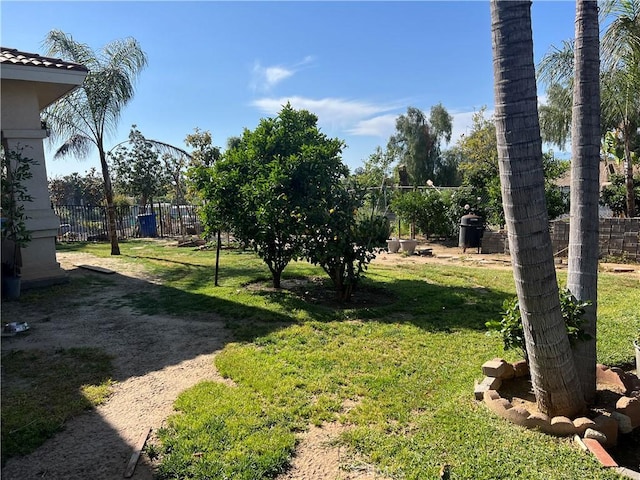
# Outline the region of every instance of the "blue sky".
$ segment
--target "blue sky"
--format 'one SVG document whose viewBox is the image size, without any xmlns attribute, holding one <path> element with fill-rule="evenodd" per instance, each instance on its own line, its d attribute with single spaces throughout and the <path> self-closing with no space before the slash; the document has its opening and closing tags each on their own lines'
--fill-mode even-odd
<svg viewBox="0 0 640 480">
<path fill-rule="evenodd" d="M 493 110 L 493 82 L 489 2 L 485 1 L 450 2 L 438 1 L 386 2 L 223 2 L 211 1 L 175 2 L 161 1 L 63 2 L 1 1 L 1 46 L 43 54 L 42 41 L 50 30 L 59 29 L 96 49 L 115 39 L 131 36 L 139 41 L 150 62 L 138 80 L 134 100 L 124 109 L 117 133 L 106 143 L 108 148 L 127 138 L 132 123 L 147 137 L 185 148 L 184 138 L 197 127 L 212 132 L 215 144 L 224 148 L 228 137 L 240 135 L 244 128 L 254 129 L 262 117 L 274 116 L 286 101 L 317 114 L 322 132 L 346 141 L 343 159 L 353 171 L 380 145 L 384 147 L 394 130 L 395 118 L 411 106 L 427 111 L 439 102 L 455 117 L 452 144 L 470 125 L 472 114 L 484 106 Z M 574 36 L 575 3 L 567 1 L 533 1 L 532 14 L 536 62 L 554 45 Z M 46 152 L 49 177 L 84 171 L 100 165 L 95 153 L 86 159 L 54 160 L 50 151 Z"/>
</svg>

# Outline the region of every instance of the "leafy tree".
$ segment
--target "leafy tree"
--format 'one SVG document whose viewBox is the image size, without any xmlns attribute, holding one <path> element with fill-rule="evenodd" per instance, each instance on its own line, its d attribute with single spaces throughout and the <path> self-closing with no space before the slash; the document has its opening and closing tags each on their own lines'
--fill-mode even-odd
<svg viewBox="0 0 640 480">
<path fill-rule="evenodd" d="M 371 154 L 362 167 L 357 168 L 352 176 L 353 181 L 368 191 L 365 197 L 365 207 L 373 212 L 378 211 L 386 213 L 391 196 L 389 187 L 393 185 L 393 173 L 391 167 L 394 160 L 387 150 L 384 150 L 378 146 L 373 154 Z"/>
<path fill-rule="evenodd" d="M 602 188 L 600 200 L 600 204 L 608 207 L 612 210 L 614 215 L 619 216 L 627 216 L 626 189 L 626 181 L 624 175 L 616 174 L 611 174 L 609 177 L 609 184 Z M 640 175 L 636 175 L 634 179 L 634 189 L 636 205 L 636 209 L 640 212 Z"/>
<path fill-rule="evenodd" d="M 602 38 L 603 62 L 606 69 L 604 75 L 608 80 L 607 86 L 613 86 L 614 93 L 607 95 L 606 109 L 602 109 L 607 112 L 605 117 L 609 124 L 609 130 L 616 129 L 621 132 L 623 144 L 627 210 L 629 217 L 636 217 L 633 175 L 633 147 L 637 139 L 640 122 L 640 55 L 640 0 L 604 0 L 601 13 L 605 19 L 610 20 Z M 609 112 L 614 112 L 612 116 Z"/>
<path fill-rule="evenodd" d="M 509 1 L 491 0 L 496 133 L 499 156 L 499 166 L 515 283 L 521 313 L 533 388 L 539 410 L 550 416 L 559 415 L 570 416 L 582 411 L 585 406 L 569 340 L 561 313 L 558 289 L 544 196 L 544 180 L 540 131 L 537 109 L 537 94 L 535 70 L 533 62 L 533 44 L 531 24 L 531 1 Z"/>
<path fill-rule="evenodd" d="M 459 158 L 459 167 L 462 177 L 462 185 L 471 188 L 464 203 L 475 204 L 478 197 L 482 199 L 483 203 L 476 206 L 475 213 L 484 217 L 489 224 L 501 226 L 505 224 L 498 161 L 495 124 L 493 120 L 485 117 L 486 108 L 484 107 L 472 115 L 472 125 L 469 133 L 461 137 L 452 149 Z M 551 219 L 555 218 L 567 212 L 569 206 L 566 194 L 557 186 L 556 181 L 565 174 L 569 166 L 568 162 L 555 159 L 552 153 L 545 153 L 543 157 L 543 166 L 545 179 L 545 196 L 547 200 L 548 214 Z"/>
<path fill-rule="evenodd" d="M 392 176 L 391 165 L 394 160 L 387 150 L 383 150 L 379 145 L 365 162 L 363 166 L 356 169 L 354 173 L 354 178 L 357 179 L 358 184 L 365 188 L 370 188 L 381 187 L 385 185 L 391 185 L 392 181 L 391 174 Z"/>
<path fill-rule="evenodd" d="M 116 226 L 116 214 L 113 198 L 113 191 L 105 147 L 105 141 L 115 131 L 122 110 L 133 97 L 135 80 L 147 63 L 147 57 L 136 40 L 132 38 L 111 42 L 98 52 L 93 51 L 89 46 L 76 41 L 69 35 L 57 30 L 52 30 L 47 37 L 44 44 L 48 47 L 47 55 L 82 64 L 88 68 L 89 72 L 83 85 L 45 110 L 43 118 L 51 130 L 51 141 L 62 139 L 63 143 L 56 152 L 55 156 L 72 155 L 85 158 L 89 153 L 92 146 L 97 148 L 100 160 L 104 185 L 108 216 L 108 228 L 112 255 L 120 255 Z"/>
<path fill-rule="evenodd" d="M 57 205 L 99 205 L 103 203 L 104 199 L 104 183 L 102 178 L 100 178 L 96 169 L 92 167 L 84 176 L 76 172 L 62 177 L 56 177 L 49 180 L 49 189 L 52 202 Z"/>
<path fill-rule="evenodd" d="M 187 161 L 183 161 L 181 165 L 175 164 L 173 169 L 174 173 L 174 184 L 177 191 L 184 192 L 185 189 L 181 182 L 181 173 L 183 168 L 185 168 L 186 176 L 186 193 L 192 200 L 197 197 L 197 193 L 192 186 L 198 182 L 198 178 L 192 177 L 200 172 L 207 170 L 201 169 L 195 167 L 210 167 L 221 158 L 221 152 L 219 147 L 213 145 L 213 138 L 210 131 L 203 131 L 196 127 L 193 133 L 188 135 L 185 139 L 185 144 L 193 148 L 190 157 Z M 239 141 L 239 137 L 235 137 Z"/>
<path fill-rule="evenodd" d="M 327 200 L 332 198 L 331 189 L 337 181 L 345 180 L 349 170 L 341 161 L 340 155 L 344 145 L 341 140 L 329 138 L 318 130 L 316 116 L 305 110 L 296 111 L 288 103 L 275 118 L 262 119 L 254 131 L 245 130 L 238 143 L 211 167 L 201 166 L 195 167 L 191 177 L 206 203 L 203 208 L 208 232 L 227 226 L 240 241 L 254 249 L 267 265 L 271 273 L 274 288 L 280 288 L 281 273 L 289 262 L 304 255 L 304 235 L 314 234 L 324 210 L 328 211 Z"/>
<path fill-rule="evenodd" d="M 116 176 L 117 183 L 123 191 L 138 198 L 140 206 L 145 207 L 153 202 L 153 198 L 164 194 L 170 184 L 170 177 L 166 170 L 159 153 L 151 142 L 146 139 L 133 124 L 129 136 L 130 148 L 123 145 L 118 146 L 110 155 Z"/>
<path fill-rule="evenodd" d="M 391 205 L 392 210 L 403 220 L 410 224 L 410 235 L 411 239 L 415 239 L 415 230 L 416 224 L 425 208 L 425 204 L 423 196 L 421 192 L 417 190 L 407 191 L 397 190 L 394 195 Z"/>
<path fill-rule="evenodd" d="M 221 154 L 219 147 L 214 146 L 212 136 L 210 131 L 203 131 L 196 127 L 193 133 L 186 136 L 185 140 L 185 144 L 193 148 L 191 155 L 191 165 L 193 166 L 202 165 L 207 167 L 212 165 L 220 158 Z"/>
<path fill-rule="evenodd" d="M 456 148 L 451 148 L 442 152 L 438 172 L 433 181 L 435 185 L 442 186 L 453 187 L 461 185 L 462 181 L 462 175 L 459 168 L 462 160 L 459 152 Z"/>
<path fill-rule="evenodd" d="M 389 235 L 389 224 L 384 216 L 376 214 L 359 215 L 358 210 L 364 203 L 366 191 L 356 185 L 347 186 L 344 182 L 334 182 L 328 191 L 329 197 L 324 197 L 326 208 L 316 209 L 313 229 L 305 238 L 304 255 L 310 262 L 321 266 L 331 279 L 338 298 L 341 302 L 348 302 L 355 290 L 363 272 L 375 257 L 373 250 L 386 245 L 386 240 Z"/>
<path fill-rule="evenodd" d="M 494 121 L 485 117 L 486 107 L 483 107 L 472 115 L 472 125 L 469 133 L 461 137 L 456 144 L 455 149 L 459 152 L 460 160 L 459 167 L 462 177 L 462 185 L 472 187 L 473 198 L 478 197 L 485 199 L 487 203 L 481 206 L 488 223 L 495 225 L 504 225 L 504 216 L 502 204 L 502 197 L 500 191 L 500 181 L 498 165 L 498 156 L 495 125 Z"/>
<path fill-rule="evenodd" d="M 396 133 L 390 137 L 387 148 L 390 153 L 397 159 L 400 164 L 406 167 L 410 182 L 415 186 L 426 184 L 426 180 L 432 180 L 439 184 L 437 176 L 441 165 L 440 153 L 441 155 L 440 144 L 442 140 L 447 142 L 451 139 L 452 118 L 440 103 L 432 108 L 428 119 L 422 111 L 414 107 L 408 107 L 406 115 L 400 115 L 396 120 Z"/>
</svg>

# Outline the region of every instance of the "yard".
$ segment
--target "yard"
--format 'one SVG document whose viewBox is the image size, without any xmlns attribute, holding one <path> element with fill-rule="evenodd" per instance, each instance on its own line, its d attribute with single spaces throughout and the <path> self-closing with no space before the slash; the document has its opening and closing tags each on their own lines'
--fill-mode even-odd
<svg viewBox="0 0 640 480">
<path fill-rule="evenodd" d="M 482 378 L 480 364 L 497 356 L 515 360 L 518 352 L 503 352 L 501 338 L 487 333 L 484 323 L 499 316 L 503 300 L 515 295 L 508 258 L 435 249 L 435 258 L 381 254 L 369 268 L 365 282 L 347 309 L 335 303 L 321 270 L 300 261 L 285 268 L 282 291 L 270 289 L 267 269 L 251 252 L 223 251 L 220 262 L 220 287 L 213 287 L 214 250 L 179 248 L 167 241 L 130 241 L 121 243 L 122 257 L 110 257 L 107 244 L 79 244 L 60 247 L 59 260 L 71 276 L 70 284 L 24 294 L 20 301 L 2 304 L 2 321 L 27 321 L 32 328 L 26 333 L 2 339 L 2 441 L 4 478 L 111 479 L 121 477 L 137 441 L 151 428 L 144 453 L 132 478 L 158 478 L 306 479 L 436 479 L 444 465 L 449 465 L 452 479 L 618 479 L 567 440 L 525 430 L 492 415 L 484 405 L 473 399 L 473 382 Z M 600 363 L 629 366 L 633 357 L 631 341 L 640 329 L 640 272 L 613 273 L 611 265 L 602 264 L 600 277 L 598 354 Z M 104 274 L 77 265 L 103 266 L 117 273 Z M 53 386 L 61 387 L 55 397 L 49 396 Z M 559 269 L 560 283 L 566 275 Z"/>
</svg>

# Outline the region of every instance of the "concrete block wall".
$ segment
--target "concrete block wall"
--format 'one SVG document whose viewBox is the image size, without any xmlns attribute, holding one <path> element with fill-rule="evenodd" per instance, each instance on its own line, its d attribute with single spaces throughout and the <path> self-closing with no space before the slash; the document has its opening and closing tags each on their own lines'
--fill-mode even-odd
<svg viewBox="0 0 640 480">
<path fill-rule="evenodd" d="M 618 257 L 625 260 L 640 261 L 640 218 L 600 218 L 599 230 L 600 257 Z M 569 223 L 565 221 L 556 221 L 551 223 L 551 235 L 554 252 L 557 256 L 567 257 L 567 252 L 569 236 Z"/>
<path fill-rule="evenodd" d="M 600 257 L 618 257 L 622 259 L 640 262 L 640 218 L 600 218 L 599 230 Z M 569 229 L 569 221 L 559 220 L 550 223 L 550 231 L 554 255 L 560 257 L 567 257 L 568 253 Z M 482 245 L 482 253 L 509 253 L 508 241 L 506 232 L 501 231 L 497 232 L 488 231 L 483 234 Z"/>
</svg>

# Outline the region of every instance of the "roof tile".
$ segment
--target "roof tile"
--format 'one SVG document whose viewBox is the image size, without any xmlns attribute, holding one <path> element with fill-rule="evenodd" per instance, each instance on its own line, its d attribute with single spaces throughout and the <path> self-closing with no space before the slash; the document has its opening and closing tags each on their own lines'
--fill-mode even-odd
<svg viewBox="0 0 640 480">
<path fill-rule="evenodd" d="M 10 64 L 63 70 L 68 71 L 79 71 L 88 72 L 88 69 L 83 65 L 54 58 L 42 56 L 38 54 L 25 52 L 10 48 L 0 47 L 0 64 Z"/>
</svg>

